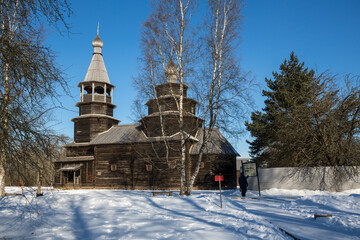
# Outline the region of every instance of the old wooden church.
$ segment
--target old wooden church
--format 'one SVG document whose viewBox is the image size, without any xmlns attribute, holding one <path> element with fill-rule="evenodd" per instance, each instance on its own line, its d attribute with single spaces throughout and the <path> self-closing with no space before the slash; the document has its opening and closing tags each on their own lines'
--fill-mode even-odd
<svg viewBox="0 0 360 240">
<path fill-rule="evenodd" d="M 113 91 L 115 86 L 111 84 L 104 63 L 102 53 L 103 43 L 98 34 L 92 43 L 94 50 L 92 59 L 84 80 L 78 84 L 81 93 L 80 100 L 76 105 L 79 109 L 79 116 L 72 119 L 74 123 L 74 142 L 65 145 L 66 157 L 55 162 L 56 173 L 54 187 L 98 187 L 102 188 L 106 187 L 124 189 L 180 189 L 180 174 L 178 168 L 181 154 L 180 145 L 179 111 L 176 103 L 180 92 L 180 85 L 177 81 L 177 66 L 171 61 L 166 68 L 167 82 L 156 87 L 156 98 L 150 100 L 145 104 L 148 108 L 148 115 L 140 119 L 138 123 L 129 125 L 118 125 L 120 121 L 113 117 L 113 112 L 116 107 L 113 103 Z M 236 188 L 236 159 L 237 153 L 231 145 L 216 128 L 212 133 L 206 148 L 198 176 L 195 183 L 194 189 L 212 189 L 218 185 L 214 181 L 214 175 L 222 173 L 225 179 L 224 186 L 230 188 Z M 187 169 L 193 169 L 192 163 L 198 158 L 199 150 L 204 132 L 202 128 L 203 120 L 195 115 L 196 100 L 186 97 L 188 87 L 184 85 L 184 125 L 183 130 L 187 134 L 186 149 Z"/>
</svg>

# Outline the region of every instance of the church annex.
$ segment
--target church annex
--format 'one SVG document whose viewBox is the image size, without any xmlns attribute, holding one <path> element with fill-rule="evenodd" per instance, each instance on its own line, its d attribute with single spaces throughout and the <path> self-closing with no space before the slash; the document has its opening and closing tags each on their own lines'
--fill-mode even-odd
<svg viewBox="0 0 360 240">
<path fill-rule="evenodd" d="M 113 112 L 116 107 L 113 103 L 113 91 L 115 86 L 110 83 L 101 52 L 103 43 L 98 34 L 92 43 L 94 50 L 92 59 L 84 80 L 78 84 L 81 93 L 80 100 L 76 105 L 79 109 L 79 116 L 72 119 L 74 123 L 74 142 L 65 145 L 66 157 L 55 162 L 56 173 L 54 187 L 61 187 L 137 189 L 180 189 L 180 174 L 177 166 L 180 160 L 180 130 L 178 122 L 179 114 L 176 102 L 180 92 L 180 85 L 177 81 L 177 65 L 171 61 L 166 68 L 167 82 L 156 87 L 157 98 L 147 100 L 146 105 L 148 109 L 148 114 L 136 123 L 129 125 L 117 125 L 121 122 L 113 116 Z M 224 175 L 225 180 L 222 185 L 226 188 L 236 188 L 236 157 L 238 153 L 216 128 L 212 133 L 203 157 L 200 170 L 193 189 L 215 189 L 218 185 L 214 180 L 214 176 L 220 173 Z M 186 147 L 187 169 L 193 168 L 193 163 L 198 157 L 203 131 L 202 126 L 203 120 L 194 114 L 198 103 L 193 99 L 186 97 L 188 87 L 184 85 L 184 125 L 183 129 L 187 135 Z M 163 121 L 163 127 L 159 124 Z"/>
</svg>

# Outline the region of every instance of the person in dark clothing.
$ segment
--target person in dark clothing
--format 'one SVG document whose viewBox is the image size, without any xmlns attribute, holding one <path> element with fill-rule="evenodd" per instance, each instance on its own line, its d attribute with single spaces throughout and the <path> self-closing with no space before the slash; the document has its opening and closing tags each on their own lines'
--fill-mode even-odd
<svg viewBox="0 0 360 240">
<path fill-rule="evenodd" d="M 244 173 L 241 173 L 239 179 L 240 190 L 242 194 L 243 197 L 245 197 L 248 185 L 248 183 L 246 177 L 245 178 Z"/>
</svg>

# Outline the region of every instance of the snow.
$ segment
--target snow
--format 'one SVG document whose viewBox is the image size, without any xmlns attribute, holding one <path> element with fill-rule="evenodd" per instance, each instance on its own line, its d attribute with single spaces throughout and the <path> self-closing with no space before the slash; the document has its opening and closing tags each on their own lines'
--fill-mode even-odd
<svg viewBox="0 0 360 240">
<path fill-rule="evenodd" d="M 43 189 L 44 196 L 35 198 L 36 189 L 26 188 L 24 196 L 9 196 L 0 199 L 0 238 L 31 239 L 293 239 L 292 235 L 299 239 L 360 239 L 360 189 L 341 192 L 333 192 L 302 190 L 291 190 L 271 189 L 261 192 L 261 198 L 256 191 L 249 191 L 246 198 L 241 198 L 240 192 L 235 190 L 222 191 L 224 208 L 220 208 L 219 191 L 194 191 L 191 197 L 180 197 L 176 191 L 173 196 L 160 195 L 153 197 L 151 191 L 93 190 L 67 190 Z M 17 187 L 6 187 L 6 193 L 18 193 Z M 314 214 L 329 214 L 333 216 L 314 219 Z"/>
</svg>

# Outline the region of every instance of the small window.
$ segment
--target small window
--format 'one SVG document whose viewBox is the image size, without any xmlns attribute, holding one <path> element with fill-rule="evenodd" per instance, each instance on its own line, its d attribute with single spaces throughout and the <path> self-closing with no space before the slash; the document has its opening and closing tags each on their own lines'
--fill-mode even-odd
<svg viewBox="0 0 360 240">
<path fill-rule="evenodd" d="M 176 166 L 177 161 L 175 160 L 171 160 L 173 161 L 169 161 L 169 168 L 174 169 Z"/>
<path fill-rule="evenodd" d="M 200 168 L 204 168 L 204 162 L 201 162 L 200 164 Z"/>
<path fill-rule="evenodd" d="M 146 164 L 146 171 L 151 172 L 152 170 L 152 165 L 150 164 Z"/>
<path fill-rule="evenodd" d="M 111 164 L 110 167 L 111 172 L 112 171 L 116 171 L 117 169 L 117 165 L 115 164 Z"/>
</svg>

